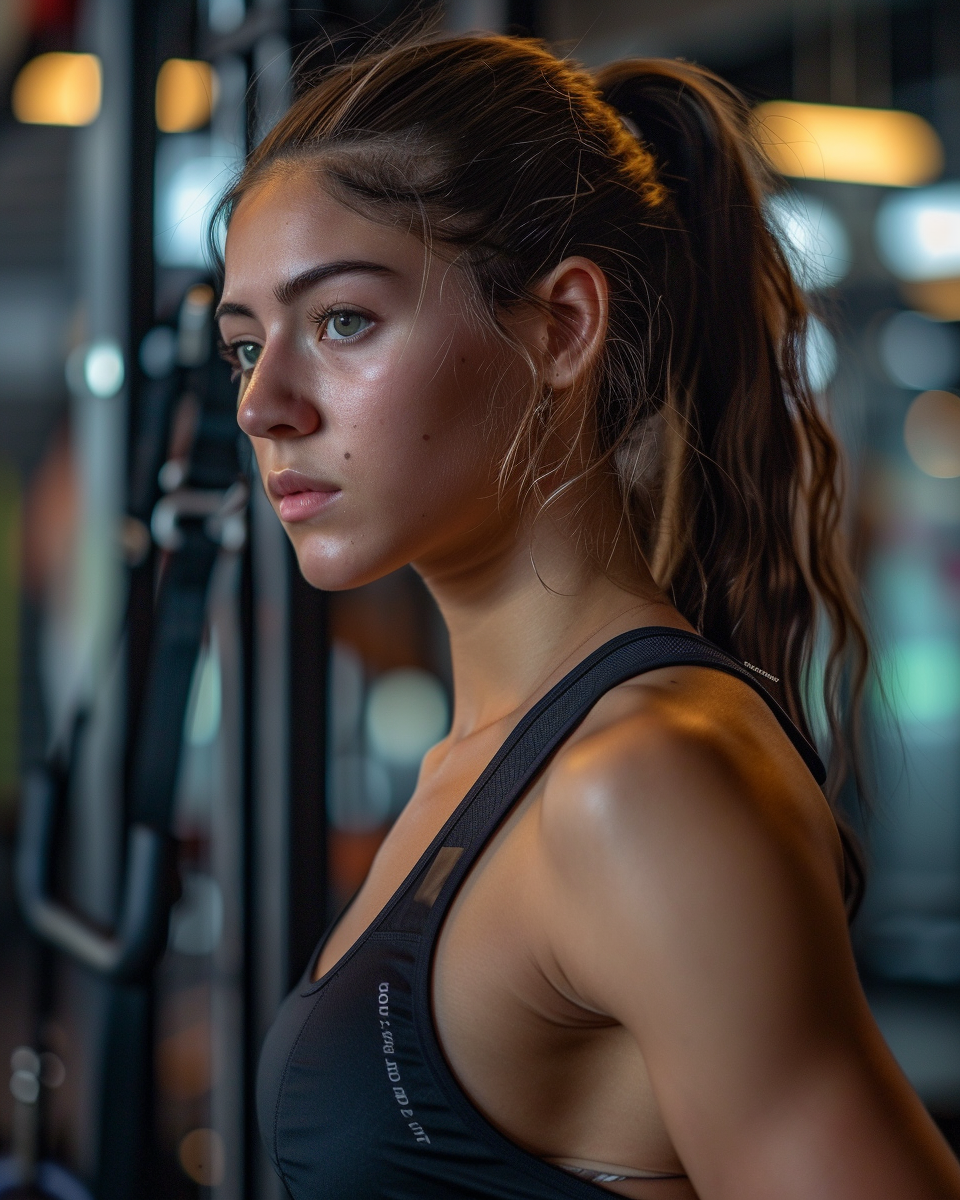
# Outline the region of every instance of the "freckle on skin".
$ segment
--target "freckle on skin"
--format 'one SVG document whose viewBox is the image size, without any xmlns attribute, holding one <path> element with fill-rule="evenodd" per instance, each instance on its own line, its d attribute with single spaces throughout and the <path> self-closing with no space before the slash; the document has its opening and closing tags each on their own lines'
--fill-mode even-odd
<svg viewBox="0 0 960 1200">
<path fill-rule="evenodd" d="M 424 434 L 423 436 L 423 440 L 425 441 L 429 441 L 430 439 L 430 435 L 428 434 Z"/>
<path fill-rule="evenodd" d="M 345 459 L 349 459 L 352 457 L 351 456 L 350 452 L 345 452 L 344 457 Z"/>
</svg>

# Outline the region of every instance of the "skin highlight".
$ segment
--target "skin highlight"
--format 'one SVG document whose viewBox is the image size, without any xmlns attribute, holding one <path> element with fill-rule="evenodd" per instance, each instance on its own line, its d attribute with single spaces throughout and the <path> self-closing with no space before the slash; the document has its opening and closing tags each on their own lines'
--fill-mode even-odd
<svg viewBox="0 0 960 1200">
<path fill-rule="evenodd" d="M 960 1170 L 882 1043 L 859 987 L 846 929 L 839 841 L 830 809 L 764 703 L 736 679 L 698 668 L 670 668 L 619 687 L 602 699 L 519 804 L 469 876 L 447 919 L 437 952 L 433 1005 L 442 1045 L 463 1088 L 494 1125 L 541 1158 L 687 1173 L 689 1178 L 599 1185 L 635 1200 L 829 1200 L 960 1197 Z M 318 189 L 316 171 L 305 167 L 269 176 L 243 197 L 230 222 L 220 328 L 240 373 L 238 422 L 251 438 L 264 484 L 311 584 L 331 590 L 355 587 L 411 562 L 434 594 L 450 632 L 456 693 L 451 733 L 425 758 L 416 792 L 385 842 L 360 893 L 325 946 L 317 977 L 330 970 L 376 916 L 515 723 L 568 669 L 613 635 L 647 624 L 690 628 L 634 557 L 616 549 L 620 509 L 611 484 L 575 485 L 542 515 L 499 481 L 499 469 L 530 381 L 526 363 L 474 316 L 466 277 L 404 229 L 364 219 Z M 607 292 L 603 272 L 587 258 L 565 259 L 536 285 L 541 305 L 504 314 L 511 335 L 538 364 L 558 403 L 590 374 L 606 334 Z M 578 534 L 584 523 L 611 554 L 603 566 Z M 344 261 L 375 265 L 324 275 L 322 267 Z"/>
</svg>

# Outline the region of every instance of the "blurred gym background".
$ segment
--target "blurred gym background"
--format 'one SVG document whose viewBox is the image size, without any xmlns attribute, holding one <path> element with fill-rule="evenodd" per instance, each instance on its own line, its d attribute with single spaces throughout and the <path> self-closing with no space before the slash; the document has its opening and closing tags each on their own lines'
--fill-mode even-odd
<svg viewBox="0 0 960 1200">
<path fill-rule="evenodd" d="M 0 0 L 0 1196 L 270 1200 L 280 1194 L 256 1135 L 251 1086 L 260 1038 L 322 929 L 358 886 L 385 831 L 412 791 L 420 755 L 446 731 L 450 684 L 444 632 L 426 593 L 410 570 L 353 593 L 323 596 L 304 585 L 235 432 L 229 383 L 210 346 L 211 281 L 203 248 L 206 216 L 243 156 L 288 104 L 298 76 L 415 12 L 400 0 L 342 0 L 327 5 L 281 0 Z M 885 1036 L 926 1103 L 957 1146 L 960 1103 L 960 4 L 947 0 L 448 0 L 435 11 L 449 30 L 504 30 L 541 37 L 590 64 L 628 55 L 683 55 L 721 72 L 760 107 L 770 156 L 790 184 L 770 209 L 817 313 L 806 354 L 811 379 L 842 435 L 851 467 L 850 531 L 879 643 L 878 678 L 865 712 L 875 810 L 865 829 L 871 884 L 854 933 L 866 987 Z"/>
</svg>

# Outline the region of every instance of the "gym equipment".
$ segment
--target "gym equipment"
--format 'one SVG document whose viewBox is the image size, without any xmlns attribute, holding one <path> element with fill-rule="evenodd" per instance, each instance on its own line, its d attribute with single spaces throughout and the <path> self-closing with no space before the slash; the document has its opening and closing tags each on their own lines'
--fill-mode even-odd
<svg viewBox="0 0 960 1200">
<path fill-rule="evenodd" d="M 107 1198 L 135 1195 L 150 1139 L 151 972 L 165 950 L 170 909 L 176 898 L 171 821 L 188 699 L 207 617 L 207 591 L 219 554 L 236 554 L 245 543 L 247 487 L 240 468 L 232 386 L 214 353 L 211 322 L 214 291 L 207 283 L 189 289 L 180 309 L 178 385 L 171 395 L 191 397 L 197 408 L 194 438 L 188 456 L 167 462 L 147 476 L 159 480 L 157 497 L 147 488 L 134 501 L 141 509 L 127 518 L 142 525 L 145 505 L 151 499 L 149 550 L 133 570 L 157 582 L 144 679 L 135 700 L 129 755 L 126 849 L 119 914 L 112 930 L 102 929 L 58 898 L 52 870 L 57 832 L 68 800 L 87 714 L 79 711 L 46 765 L 25 779 L 16 871 L 18 898 L 27 922 L 37 937 L 111 983 L 103 1078 L 100 1196 Z M 144 603 L 144 589 L 131 585 L 130 598 Z M 167 422 L 153 418 L 153 426 L 165 429 L 173 405 L 166 405 Z M 167 437 L 153 437 L 155 452 L 166 445 Z M 144 613 L 131 613 L 144 633 Z"/>
</svg>

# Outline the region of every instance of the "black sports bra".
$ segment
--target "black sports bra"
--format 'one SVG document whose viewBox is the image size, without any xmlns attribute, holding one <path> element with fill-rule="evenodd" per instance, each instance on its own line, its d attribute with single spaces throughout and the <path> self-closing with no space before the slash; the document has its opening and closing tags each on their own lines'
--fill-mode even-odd
<svg viewBox="0 0 960 1200">
<path fill-rule="evenodd" d="M 577 666 L 524 716 L 381 913 L 329 973 L 314 983 L 311 978 L 322 940 L 298 986 L 286 1000 L 264 1044 L 258 1073 L 257 1104 L 261 1135 L 292 1200 L 451 1200 L 452 1196 L 482 1200 L 596 1200 L 611 1193 L 519 1148 L 488 1122 L 460 1088 L 444 1058 L 432 1020 L 431 967 L 439 931 L 456 891 L 500 824 L 557 747 L 577 727 L 601 695 L 622 682 L 656 668 L 678 665 L 709 666 L 740 678 L 765 699 L 819 784 L 825 777 L 819 758 L 781 709 L 744 666 L 699 636 L 670 628 L 650 627 L 615 637 Z"/>
</svg>

